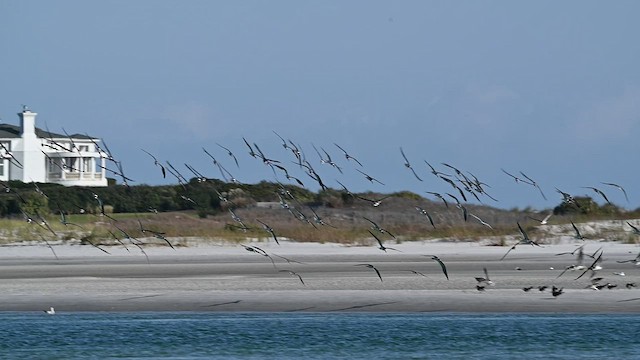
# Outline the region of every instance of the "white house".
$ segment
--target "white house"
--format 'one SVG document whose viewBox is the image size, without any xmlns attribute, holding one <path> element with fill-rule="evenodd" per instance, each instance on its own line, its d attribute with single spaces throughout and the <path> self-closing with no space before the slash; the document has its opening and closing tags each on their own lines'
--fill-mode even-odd
<svg viewBox="0 0 640 360">
<path fill-rule="evenodd" d="M 106 155 L 99 146 L 100 139 L 90 137 L 82 134 L 62 135 L 43 130 L 35 126 L 36 113 L 23 106 L 23 111 L 18 114 L 20 121 L 20 126 L 0 123 L 0 181 L 17 180 L 25 182 L 56 183 L 68 186 L 107 186 L 107 180 L 104 168 Z"/>
</svg>

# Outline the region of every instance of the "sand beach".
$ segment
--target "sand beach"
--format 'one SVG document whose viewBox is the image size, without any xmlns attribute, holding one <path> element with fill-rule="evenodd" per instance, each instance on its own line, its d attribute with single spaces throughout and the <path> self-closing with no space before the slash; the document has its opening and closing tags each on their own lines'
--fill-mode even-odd
<svg viewBox="0 0 640 360">
<path fill-rule="evenodd" d="M 0 311 L 41 311 L 53 306 L 57 312 L 110 311 L 223 311 L 227 312 L 278 311 L 340 312 L 352 311 L 393 312 L 567 312 L 588 313 L 611 312 L 640 312 L 640 267 L 634 262 L 620 262 L 634 259 L 640 250 L 637 245 L 588 240 L 584 241 L 565 241 L 540 247 L 520 244 L 502 260 L 509 246 L 488 246 L 475 242 L 417 241 L 386 245 L 397 249 L 384 252 L 373 246 L 350 246 L 326 243 L 264 242 L 243 243 L 264 250 L 269 256 L 247 251 L 242 245 L 193 241 L 174 250 L 165 246 L 144 246 L 148 258 L 136 247 L 110 246 L 106 254 L 89 245 L 53 244 L 57 260 L 49 247 L 38 243 L 6 245 L 0 248 Z M 600 250 L 602 254 L 601 268 L 592 277 L 591 270 L 576 280 L 585 271 L 580 268 L 568 270 L 558 277 L 568 267 L 577 263 L 576 248 L 584 246 L 583 266 L 588 267 L 595 261 L 588 256 Z M 484 277 L 483 268 L 487 268 L 492 284 L 482 284 L 485 288 L 478 291 L 476 277 Z M 589 288 L 594 277 L 602 277 L 597 283 L 604 286 L 599 290 Z M 448 279 L 432 255 L 438 256 L 446 266 Z M 563 288 L 563 294 L 552 296 L 551 287 Z M 379 271 L 381 280 L 374 269 L 361 264 L 369 264 Z"/>
</svg>

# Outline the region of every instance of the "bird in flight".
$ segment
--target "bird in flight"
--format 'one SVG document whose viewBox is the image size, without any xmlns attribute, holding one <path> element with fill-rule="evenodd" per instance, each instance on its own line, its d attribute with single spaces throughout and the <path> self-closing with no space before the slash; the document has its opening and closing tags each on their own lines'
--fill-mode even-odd
<svg viewBox="0 0 640 360">
<path fill-rule="evenodd" d="M 374 270 L 379 278 L 381 282 L 383 281 L 380 273 L 378 269 L 372 265 L 370 264 L 365 263 L 363 264 L 357 264 L 354 266 L 366 266 L 366 267 Z"/>
<path fill-rule="evenodd" d="M 541 224 L 539 225 L 547 225 L 548 223 L 549 218 L 553 215 L 553 213 L 549 213 L 542 219 L 540 219 L 529 216 L 528 217 L 533 220 L 537 221 Z"/>
<path fill-rule="evenodd" d="M 423 181 L 417 174 L 411 165 L 404 152 L 402 148 L 403 147 L 400 147 L 400 151 L 402 156 L 404 160 L 404 166 L 410 170 L 411 170 L 414 175 L 419 181 Z"/>
<path fill-rule="evenodd" d="M 430 169 L 431 173 L 437 177 L 444 176 L 451 176 L 451 175 L 444 173 L 441 172 L 436 170 L 435 169 L 428 161 L 424 160 L 424 161 L 426 164 Z"/>
<path fill-rule="evenodd" d="M 396 236 L 392 234 L 392 233 L 385 229 L 380 227 L 378 224 L 371 220 L 365 217 L 363 217 L 365 220 L 372 224 L 372 228 L 381 233 L 386 233 L 388 234 L 395 239 L 396 239 Z"/>
<path fill-rule="evenodd" d="M 385 252 L 388 250 L 401 251 L 394 248 L 384 246 L 381 239 L 374 234 L 374 233 L 369 230 L 368 231 L 374 238 L 378 243 L 379 245 L 379 249 Z"/>
<path fill-rule="evenodd" d="M 156 157 L 147 151 L 143 149 L 140 149 L 144 152 L 151 156 L 154 161 L 154 165 L 155 165 L 160 167 L 163 178 L 166 178 L 166 170 L 164 166 L 158 161 Z"/>
<path fill-rule="evenodd" d="M 382 201 L 388 198 L 393 196 L 393 194 L 389 194 L 391 195 L 387 195 L 380 198 L 375 199 L 371 199 L 361 196 L 357 195 L 357 197 L 360 199 L 371 203 L 373 207 L 377 207 L 381 205 Z"/>
<path fill-rule="evenodd" d="M 523 183 L 530 185 L 534 185 L 533 183 L 519 177 L 512 174 L 501 168 L 502 172 L 503 172 L 514 179 L 516 183 L 522 182 Z"/>
<path fill-rule="evenodd" d="M 354 157 L 349 154 L 349 153 L 336 143 L 333 144 L 340 149 L 344 154 L 346 159 L 349 160 L 353 160 L 359 165 L 362 167 L 363 165 Z"/>
<path fill-rule="evenodd" d="M 256 219 L 262 226 L 264 230 L 268 232 L 273 238 L 278 246 L 279 245 L 280 245 L 277 237 L 273 228 L 269 226 L 269 225 L 258 219 Z"/>
<path fill-rule="evenodd" d="M 446 207 L 449 208 L 448 203 L 444 197 L 440 194 L 440 193 L 427 191 L 425 192 L 433 195 L 442 200 Z"/>
<path fill-rule="evenodd" d="M 416 206 L 415 209 L 427 218 L 434 229 L 436 228 L 432 217 L 426 210 L 418 206 Z"/>
<path fill-rule="evenodd" d="M 637 227 L 633 225 L 627 221 L 628 222 L 626 222 L 628 226 L 630 226 L 634 234 L 639 235 L 640 235 L 640 229 Z"/>
<path fill-rule="evenodd" d="M 438 256 L 434 255 L 422 255 L 431 258 L 431 260 L 435 260 L 440 266 L 442 270 L 443 273 L 447 279 L 448 281 L 449 279 L 447 269 L 444 263 Z"/>
<path fill-rule="evenodd" d="M 584 238 L 581 234 L 579 230 L 575 224 L 571 221 L 571 224 L 575 233 L 575 239 L 582 240 L 584 240 Z"/>
<path fill-rule="evenodd" d="M 563 200 L 562 201 L 567 204 L 572 204 L 579 208 L 580 206 L 580 204 L 579 203 L 575 201 L 574 197 L 568 193 L 562 191 L 556 188 L 556 191 L 562 195 L 563 196 Z"/>
<path fill-rule="evenodd" d="M 223 146 L 218 143 L 215 144 L 217 145 L 226 151 L 229 156 L 233 159 L 239 169 L 239 166 L 238 161 L 236 157 L 233 153 L 232 151 L 227 148 Z"/>
<path fill-rule="evenodd" d="M 535 246 L 541 246 L 536 242 L 532 240 L 531 240 L 526 232 L 519 223 L 518 221 L 517 224 L 518 228 L 523 238 L 518 242 L 514 244 L 500 260 L 503 260 L 511 251 L 515 249 L 517 245 L 525 244 L 529 244 Z"/>
<path fill-rule="evenodd" d="M 582 188 L 590 189 L 592 190 L 603 198 L 607 203 L 611 205 L 611 203 L 607 197 L 604 192 L 597 188 L 593 187 L 584 187 Z"/>
<path fill-rule="evenodd" d="M 298 278 L 302 284 L 306 286 L 306 285 L 303 280 L 301 276 L 297 273 L 293 271 L 284 269 L 283 270 L 279 270 L 279 272 L 286 272 L 290 274 L 292 276 L 294 276 Z"/>
<path fill-rule="evenodd" d="M 474 218 L 479 221 L 482 225 L 486 226 L 491 229 L 493 230 L 493 228 L 490 224 L 486 222 L 476 215 L 471 213 L 469 213 L 469 217 L 470 216 Z"/>
<path fill-rule="evenodd" d="M 379 184 L 383 185 L 385 184 L 375 178 L 365 173 L 358 169 L 355 170 L 361 173 L 361 174 L 365 176 L 366 179 L 372 183 L 375 182 L 379 183 Z"/>
<path fill-rule="evenodd" d="M 242 138 L 244 142 L 249 149 L 249 155 L 255 158 L 259 157 L 258 156 L 258 155 L 253 149 L 246 139 L 244 137 Z"/>
<path fill-rule="evenodd" d="M 597 264 L 601 261 L 603 253 L 603 251 L 600 251 L 600 253 L 595 259 L 591 265 L 585 269 L 585 271 L 579 276 L 574 280 L 576 280 L 580 279 L 583 276 L 589 271 L 595 272 L 597 268 Z M 595 257 L 595 252 L 594 255 Z"/>
<path fill-rule="evenodd" d="M 539 191 L 544 200 L 548 200 L 540 187 L 536 182 L 521 171 L 520 170 L 520 174 L 528 180 L 532 186 L 536 187 Z"/>
<path fill-rule="evenodd" d="M 613 183 L 602 182 L 602 184 L 615 187 L 622 191 L 624 195 L 627 202 L 629 202 L 629 200 L 627 194 L 627 193 L 623 187 L 617 184 Z"/>
</svg>

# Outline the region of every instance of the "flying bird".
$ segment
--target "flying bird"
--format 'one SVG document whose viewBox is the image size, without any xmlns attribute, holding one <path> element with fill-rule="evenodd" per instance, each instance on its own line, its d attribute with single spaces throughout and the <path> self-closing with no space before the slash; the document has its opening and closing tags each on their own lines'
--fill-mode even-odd
<svg viewBox="0 0 640 360">
<path fill-rule="evenodd" d="M 517 245 L 525 244 L 529 244 L 533 246 L 541 246 L 536 242 L 532 240 L 531 240 L 526 232 L 519 223 L 518 221 L 517 223 L 518 229 L 522 236 L 522 240 L 514 244 L 500 260 L 502 260 L 513 250 L 517 247 Z"/>
<path fill-rule="evenodd" d="M 583 276 L 589 271 L 592 271 L 594 274 L 597 269 L 597 263 L 601 261 L 603 253 L 603 251 L 601 251 L 599 255 L 593 262 L 589 267 L 587 267 L 583 273 L 574 280 L 576 280 L 580 279 Z"/>
<path fill-rule="evenodd" d="M 434 260 L 439 264 L 441 268 L 443 273 L 447 279 L 448 281 L 449 279 L 447 269 L 444 263 L 438 256 L 434 255 L 422 255 L 428 257 L 429 257 L 433 260 Z"/>
<path fill-rule="evenodd" d="M 432 217 L 426 210 L 418 206 L 416 206 L 415 209 L 427 218 L 434 229 L 436 228 Z"/>
<path fill-rule="evenodd" d="M 371 203 L 373 207 L 377 207 L 381 205 L 382 201 L 388 198 L 393 196 L 393 194 L 389 194 L 391 195 L 387 195 L 380 198 L 375 199 L 371 199 L 361 196 L 357 195 L 357 197 L 360 199 Z"/>
<path fill-rule="evenodd" d="M 254 158 L 257 158 L 258 156 L 258 155 L 253 149 L 247 140 L 248 139 L 243 138 L 242 139 L 249 149 L 249 155 Z"/>
<path fill-rule="evenodd" d="M 426 164 L 430 169 L 431 173 L 437 177 L 446 176 L 451 176 L 451 175 L 435 170 L 435 169 L 430 163 L 425 160 L 424 161 Z"/>
<path fill-rule="evenodd" d="M 378 224 L 371 220 L 365 217 L 363 217 L 365 220 L 372 224 L 372 228 L 381 233 L 386 233 L 388 234 L 395 239 L 397 237 L 387 230 L 379 226 Z"/>
<path fill-rule="evenodd" d="M 241 244 L 240 244 L 246 250 L 268 258 L 271 261 L 274 268 L 276 267 L 275 263 L 272 257 L 269 255 L 262 249 L 256 246 L 249 246 Z"/>
<path fill-rule="evenodd" d="M 528 217 L 533 220 L 537 221 L 541 224 L 539 225 L 547 225 L 548 223 L 549 218 L 553 215 L 553 213 L 549 213 L 542 219 L 540 219 L 529 216 Z"/>
<path fill-rule="evenodd" d="M 144 152 L 151 156 L 154 161 L 154 165 L 160 167 L 163 178 L 166 178 L 166 170 L 164 166 L 158 161 L 156 157 L 147 151 L 143 149 L 140 149 Z"/>
<path fill-rule="evenodd" d="M 539 191 L 544 200 L 548 200 L 540 187 L 537 182 L 532 179 L 521 171 L 520 170 L 520 174 L 528 180 L 532 186 L 536 187 Z"/>
<path fill-rule="evenodd" d="M 571 224 L 575 233 L 575 239 L 582 240 L 584 240 L 584 238 L 581 234 L 579 230 L 575 224 L 571 221 Z"/>
<path fill-rule="evenodd" d="M 388 250 L 401 251 L 394 248 L 384 246 L 381 239 L 374 234 L 374 233 L 369 230 L 368 231 L 374 238 L 378 243 L 379 245 L 379 249 L 385 252 Z"/>
<path fill-rule="evenodd" d="M 356 158 L 352 156 L 345 150 L 340 146 L 338 144 L 334 143 L 334 145 L 340 149 L 344 154 L 344 155 L 347 160 L 347 161 L 352 160 L 353 160 L 359 165 L 362 167 L 363 166 Z"/>
<path fill-rule="evenodd" d="M 367 263 L 363 264 L 357 264 L 354 266 L 366 266 L 366 267 L 374 270 L 379 278 L 381 282 L 383 281 L 380 273 L 378 269 L 372 265 L 370 264 L 366 264 Z"/>
<path fill-rule="evenodd" d="M 482 225 L 486 226 L 491 229 L 493 230 L 493 227 L 488 223 L 483 220 L 479 217 L 474 214 L 469 213 L 471 214 L 468 215 L 474 218 L 479 221 Z"/>
<path fill-rule="evenodd" d="M 627 202 L 629 202 L 629 200 L 627 194 L 627 193 L 623 187 L 617 184 L 613 183 L 602 182 L 602 184 L 612 186 L 617 188 L 621 191 L 622 191 L 624 195 Z"/>
<path fill-rule="evenodd" d="M 628 221 L 626 222 L 628 226 L 630 226 L 634 234 L 639 235 L 640 235 L 640 228 L 637 227 L 633 225 L 629 222 Z"/>
<path fill-rule="evenodd" d="M 359 172 L 363 175 L 364 175 L 367 180 L 371 182 L 371 183 L 376 182 L 384 186 L 384 183 L 383 183 L 375 178 L 365 173 L 358 169 L 355 170 Z"/>
<path fill-rule="evenodd" d="M 444 197 L 440 194 L 440 193 L 427 191 L 425 192 L 433 195 L 442 200 L 446 207 L 449 208 L 448 203 Z"/>
<path fill-rule="evenodd" d="M 423 181 L 417 174 L 411 165 L 404 152 L 402 148 L 403 147 L 400 147 L 400 151 L 403 158 L 405 162 L 404 161 L 404 165 L 407 169 L 411 170 L 414 175 L 419 181 Z"/>
<path fill-rule="evenodd" d="M 262 224 L 263 229 L 267 232 L 272 236 L 276 243 L 276 244 L 280 245 L 277 237 L 274 230 L 268 225 L 262 221 L 258 219 L 255 220 Z"/>
<path fill-rule="evenodd" d="M 238 161 L 236 157 L 231 150 L 230 150 L 226 147 L 225 147 L 218 143 L 215 144 L 217 145 L 226 151 L 229 156 L 233 159 L 239 169 L 239 166 Z"/>
<path fill-rule="evenodd" d="M 523 183 L 530 185 L 534 185 L 533 183 L 519 177 L 510 173 L 505 170 L 501 168 L 502 172 L 514 179 L 516 183 L 522 182 Z"/>
<path fill-rule="evenodd" d="M 303 280 L 301 276 L 297 273 L 293 271 L 289 270 L 282 269 L 284 270 L 279 270 L 279 272 L 286 272 L 290 274 L 292 276 L 294 276 L 298 278 L 302 284 L 306 286 L 306 285 Z"/>
<path fill-rule="evenodd" d="M 609 204 L 611 204 L 611 203 L 603 191 L 599 190 L 598 188 L 592 187 L 582 187 L 584 188 L 593 190 L 593 191 L 599 195 Z"/>
</svg>

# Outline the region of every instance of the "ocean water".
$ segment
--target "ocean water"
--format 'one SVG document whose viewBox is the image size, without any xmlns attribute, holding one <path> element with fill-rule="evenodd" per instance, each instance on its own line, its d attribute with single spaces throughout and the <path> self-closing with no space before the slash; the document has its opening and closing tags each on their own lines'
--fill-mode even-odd
<svg viewBox="0 0 640 360">
<path fill-rule="evenodd" d="M 156 312 L 130 313 L 64 313 L 56 314 L 8 312 L 0 314 L 0 359 L 338 359 L 529 359 L 640 359 L 640 315 L 602 314 L 491 314 L 339 313 L 178 313 Z"/>
</svg>

